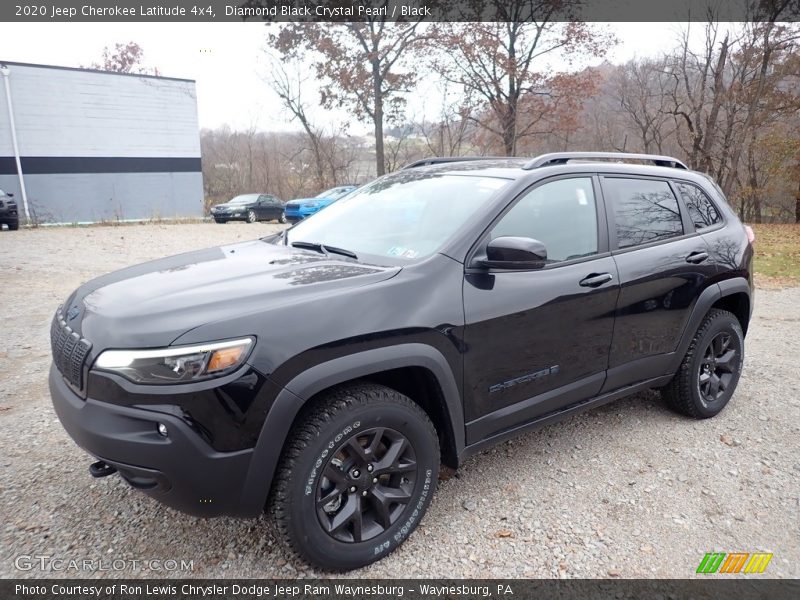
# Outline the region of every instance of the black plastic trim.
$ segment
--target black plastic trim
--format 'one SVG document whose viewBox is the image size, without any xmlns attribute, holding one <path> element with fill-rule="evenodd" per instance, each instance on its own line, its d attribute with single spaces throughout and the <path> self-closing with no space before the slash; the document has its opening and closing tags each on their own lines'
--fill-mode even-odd
<svg viewBox="0 0 800 600">
<path fill-rule="evenodd" d="M 196 516 L 237 515 L 239 510 L 237 490 L 241 489 L 253 451 L 219 452 L 204 442 L 189 426 L 176 416 L 144 409 L 120 406 L 92 399 L 82 400 L 68 387 L 55 367 L 51 367 L 49 381 L 53 406 L 64 428 L 76 443 L 93 456 L 114 468 L 131 484 L 166 505 Z M 167 437 L 160 435 L 157 428 L 160 422 L 167 427 Z"/>
<path fill-rule="evenodd" d="M 456 383 L 445 357 L 436 349 L 425 344 L 409 343 L 375 349 L 349 355 L 318 364 L 304 371 L 291 380 L 278 395 L 268 413 L 253 454 L 242 492 L 241 514 L 255 516 L 262 511 L 268 496 L 278 459 L 295 418 L 304 404 L 316 394 L 334 385 L 383 371 L 406 367 L 422 367 L 431 371 L 436 378 L 443 394 L 455 445 L 455 455 L 459 456 L 465 448 L 463 407 Z"/>
<path fill-rule="evenodd" d="M 542 428 L 547 425 L 563 420 L 568 417 L 654 387 L 660 387 L 669 382 L 672 376 L 662 376 L 629 386 L 576 403 L 554 412 L 543 415 L 533 420 L 505 430 L 466 447 L 461 457 L 462 461 L 479 452 L 527 432 Z"/>
</svg>

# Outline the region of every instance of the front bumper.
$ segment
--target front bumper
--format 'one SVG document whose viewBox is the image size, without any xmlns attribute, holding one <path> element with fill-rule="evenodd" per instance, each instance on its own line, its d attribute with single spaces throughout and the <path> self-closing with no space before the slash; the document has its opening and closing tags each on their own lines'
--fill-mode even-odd
<svg viewBox="0 0 800 600">
<path fill-rule="evenodd" d="M 18 213 L 16 209 L 6 209 L 0 210 L 0 223 L 12 223 L 18 221 Z"/>
<path fill-rule="evenodd" d="M 302 207 L 293 209 L 292 207 L 287 207 L 284 211 L 285 216 L 288 221 L 294 223 L 298 222 L 314 214 L 319 211 L 319 208 L 304 208 Z"/>
<path fill-rule="evenodd" d="M 114 467 L 129 484 L 170 507 L 198 516 L 214 516 L 221 515 L 252 516 L 251 509 L 243 510 L 242 493 L 253 453 L 252 449 L 230 452 L 218 452 L 204 441 L 180 418 L 159 412 L 101 402 L 90 398 L 83 400 L 69 388 L 55 366 L 51 366 L 49 381 L 53 405 L 63 426 L 76 443 L 90 454 Z M 168 437 L 161 436 L 157 430 L 159 422 L 167 426 Z"/>
<path fill-rule="evenodd" d="M 212 218 L 216 220 L 246 220 L 247 216 L 247 212 L 227 213 L 212 213 Z"/>
</svg>

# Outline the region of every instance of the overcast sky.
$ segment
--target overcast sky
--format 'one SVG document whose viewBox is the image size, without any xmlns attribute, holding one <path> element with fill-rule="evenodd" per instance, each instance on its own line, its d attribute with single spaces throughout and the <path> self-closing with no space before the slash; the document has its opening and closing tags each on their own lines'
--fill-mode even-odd
<svg viewBox="0 0 800 600">
<path fill-rule="evenodd" d="M 92 23 L 0 23 L 0 60 L 78 67 L 99 61 L 104 47 L 120 42 L 135 41 L 144 49 L 146 65 L 157 66 L 162 75 L 196 80 L 200 127 L 216 127 L 227 123 L 233 128 L 296 129 L 263 79 L 267 63 L 264 51 L 266 27 L 259 23 L 158 23 L 154 24 Z M 621 41 L 606 58 L 615 63 L 623 62 L 633 57 L 654 55 L 675 47 L 684 25 L 665 23 L 611 23 L 605 24 Z M 409 101 L 409 114 L 418 119 L 426 115 L 433 118 L 431 98 L 436 95 L 431 83 L 421 86 Z M 315 108 L 313 119 L 325 122 L 347 120 L 344 112 L 331 113 Z M 350 132 L 361 133 L 368 129 L 364 124 L 352 124 Z M 696 23 L 693 28 L 699 32 L 701 25 Z M 315 101 L 316 97 L 310 94 L 308 100 Z"/>
</svg>

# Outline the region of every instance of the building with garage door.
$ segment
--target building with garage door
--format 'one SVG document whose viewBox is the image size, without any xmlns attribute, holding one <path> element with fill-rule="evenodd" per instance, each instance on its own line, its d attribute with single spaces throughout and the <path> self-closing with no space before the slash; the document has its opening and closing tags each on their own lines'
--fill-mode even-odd
<svg viewBox="0 0 800 600">
<path fill-rule="evenodd" d="M 13 193 L 24 218 L 23 202 L 26 195 L 32 218 L 42 222 L 67 223 L 190 217 L 202 216 L 203 193 L 195 84 L 192 80 L 0 61 L 0 125 L 0 189 Z"/>
</svg>

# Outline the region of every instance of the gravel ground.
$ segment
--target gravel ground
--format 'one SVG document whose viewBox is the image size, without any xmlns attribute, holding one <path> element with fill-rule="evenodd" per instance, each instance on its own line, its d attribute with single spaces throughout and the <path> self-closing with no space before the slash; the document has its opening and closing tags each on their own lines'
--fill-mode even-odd
<svg viewBox="0 0 800 600">
<path fill-rule="evenodd" d="M 670 414 L 654 392 L 641 394 L 534 432 L 471 459 L 454 478 L 441 483 L 428 514 L 410 540 L 391 556 L 352 575 L 359 577 L 691 577 L 705 552 L 765 551 L 775 553 L 766 573 L 774 577 L 800 577 L 800 367 L 800 288 L 760 290 L 748 340 L 745 372 L 731 405 L 716 419 L 698 422 Z M 20 555 L 43 555 L 62 560 L 113 560 L 192 559 L 191 573 L 129 569 L 94 572 L 94 576 L 290 577 L 316 575 L 307 566 L 292 559 L 277 538 L 272 520 L 199 519 L 178 513 L 129 488 L 118 476 L 95 481 L 87 475 L 88 457 L 67 437 L 51 407 L 45 379 L 49 364 L 48 327 L 54 308 L 83 280 L 126 265 L 191 249 L 253 238 L 276 229 L 277 225 L 198 224 L 48 229 L 0 233 L 0 289 L 5 333 L 0 343 L 0 577 L 75 576 L 75 571 L 16 570 L 15 561 Z"/>
</svg>

